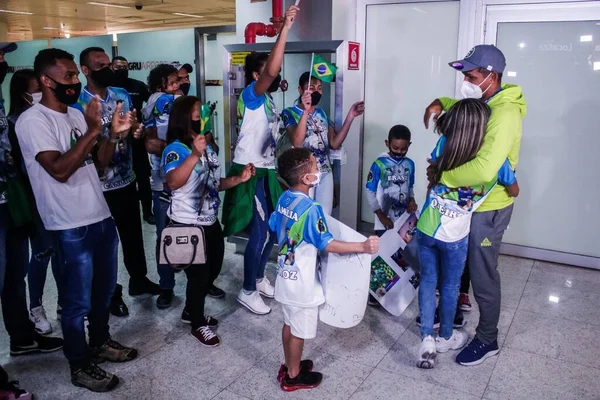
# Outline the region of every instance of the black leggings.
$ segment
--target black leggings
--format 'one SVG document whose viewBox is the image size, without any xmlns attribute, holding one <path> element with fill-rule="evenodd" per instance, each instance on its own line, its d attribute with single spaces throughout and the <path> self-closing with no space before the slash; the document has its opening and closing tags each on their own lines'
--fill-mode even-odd
<svg viewBox="0 0 600 400">
<path fill-rule="evenodd" d="M 224 238 L 222 229 L 219 220 L 210 226 L 203 226 L 206 244 L 207 260 L 206 264 L 189 266 L 185 271 L 188 279 L 186 293 L 186 303 L 185 307 L 191 318 L 192 328 L 196 329 L 205 324 L 205 316 L 204 312 L 205 300 L 207 293 L 213 282 L 220 275 L 224 257 Z"/>
</svg>

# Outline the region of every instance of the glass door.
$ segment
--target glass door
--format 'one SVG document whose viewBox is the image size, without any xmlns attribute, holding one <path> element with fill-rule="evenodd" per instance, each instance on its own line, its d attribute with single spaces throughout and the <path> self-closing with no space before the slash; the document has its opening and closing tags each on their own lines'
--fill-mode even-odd
<svg viewBox="0 0 600 400">
<path fill-rule="evenodd" d="M 507 68 L 503 77 L 503 83 L 521 85 L 528 104 L 528 114 L 524 121 L 520 160 L 516 170 L 522 194 L 517 198 L 511 224 L 504 238 L 505 243 L 516 245 L 532 257 L 596 268 L 600 267 L 600 246 L 598 242 L 600 215 L 597 210 L 600 203 L 600 171 L 598 157 L 600 144 L 600 2 L 491 6 L 487 10 L 485 41 L 500 48 L 506 56 Z"/>
</svg>

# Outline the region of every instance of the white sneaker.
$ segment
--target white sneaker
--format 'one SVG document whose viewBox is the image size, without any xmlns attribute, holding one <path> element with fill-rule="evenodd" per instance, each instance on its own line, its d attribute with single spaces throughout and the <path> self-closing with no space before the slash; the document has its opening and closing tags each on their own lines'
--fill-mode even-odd
<svg viewBox="0 0 600 400">
<path fill-rule="evenodd" d="M 269 280 L 265 277 L 261 280 L 257 280 L 256 284 L 257 290 L 263 296 L 268 298 L 273 299 L 275 294 L 275 290 L 274 286 L 272 286 Z"/>
<path fill-rule="evenodd" d="M 249 295 L 245 293 L 244 289 L 241 289 L 237 297 L 237 301 L 244 306 L 254 314 L 263 315 L 267 314 L 271 312 L 271 308 L 265 304 L 258 291 L 251 292 Z"/>
<path fill-rule="evenodd" d="M 417 363 L 417 367 L 425 369 L 430 369 L 434 367 L 435 360 L 436 356 L 436 342 L 432 336 L 428 335 L 423 339 L 421 344 L 419 348 L 419 357 Z"/>
<path fill-rule="evenodd" d="M 39 334 L 44 335 L 50 334 L 53 330 L 51 325 L 46 316 L 43 306 L 39 306 L 30 310 L 30 320 L 35 324 L 35 329 Z"/>
<path fill-rule="evenodd" d="M 457 350 L 463 348 L 467 344 L 469 337 L 467 332 L 461 329 L 454 329 L 452 335 L 448 340 L 438 336 L 436 339 L 436 348 L 438 353 L 444 353 L 450 350 Z"/>
</svg>

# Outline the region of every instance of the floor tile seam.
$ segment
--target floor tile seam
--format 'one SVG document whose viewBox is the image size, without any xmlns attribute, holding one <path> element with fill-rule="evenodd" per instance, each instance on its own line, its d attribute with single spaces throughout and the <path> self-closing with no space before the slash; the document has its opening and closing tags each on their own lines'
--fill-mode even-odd
<svg viewBox="0 0 600 400">
<path fill-rule="evenodd" d="M 223 389 L 224 390 L 228 390 L 232 392 L 245 398 L 247 398 L 233 389 L 234 384 L 239 380 L 244 377 L 245 372 L 247 372 L 256 367 L 262 362 L 274 353 L 280 349 L 278 348 L 283 346 L 278 344 L 276 348 L 271 351 L 267 352 L 264 356 L 257 360 L 257 362 L 253 364 L 244 372 L 243 372 Z"/>
<path fill-rule="evenodd" d="M 369 373 L 357 387 L 349 396 L 347 399 L 349 400 L 350 399 L 354 396 L 365 383 L 377 368 L 375 367 L 373 367 Z"/>
<path fill-rule="evenodd" d="M 516 310 L 518 311 L 522 311 L 535 314 L 543 317 L 557 319 L 561 319 L 577 324 L 585 324 L 590 326 L 596 328 L 600 327 L 600 321 L 596 324 L 597 323 L 588 322 L 584 322 L 565 317 L 539 312 L 527 309 L 521 308 Z"/>
<path fill-rule="evenodd" d="M 512 351 L 515 351 L 527 354 L 542 357 L 554 361 L 564 362 L 580 366 L 586 368 L 591 368 L 598 371 L 600 377 L 600 367 L 597 367 L 585 364 L 582 364 L 578 362 L 570 360 L 567 360 L 563 358 L 549 356 L 547 355 L 541 354 L 526 350 L 513 347 L 509 345 L 504 345 L 501 347 L 506 347 Z"/>
<path fill-rule="evenodd" d="M 402 370 L 398 371 L 394 370 L 394 371 L 382 368 L 376 367 L 375 369 L 385 372 L 395 374 L 420 382 L 429 384 L 450 390 L 476 397 L 480 396 L 480 395 L 472 393 L 462 389 L 453 388 L 446 385 L 437 381 L 430 381 L 426 379 L 416 378 L 413 376 L 405 374 L 401 372 Z M 414 369 L 418 369 L 415 364 Z M 463 368 L 468 368 L 467 366 Z M 435 366 L 434 369 L 435 371 Z M 485 395 L 485 390 L 484 393 Z"/>
</svg>

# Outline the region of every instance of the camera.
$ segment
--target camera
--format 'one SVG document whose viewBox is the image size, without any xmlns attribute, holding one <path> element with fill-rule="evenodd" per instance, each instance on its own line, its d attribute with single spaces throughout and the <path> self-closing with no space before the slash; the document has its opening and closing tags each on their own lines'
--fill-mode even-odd
<svg viewBox="0 0 600 400">
<path fill-rule="evenodd" d="M 136 10 L 141 10 L 143 9 L 143 5 L 141 4 L 136 4 L 135 6 Z"/>
</svg>

